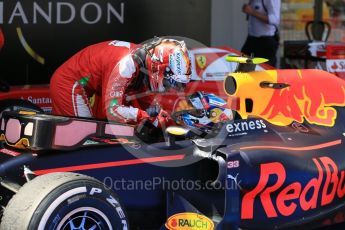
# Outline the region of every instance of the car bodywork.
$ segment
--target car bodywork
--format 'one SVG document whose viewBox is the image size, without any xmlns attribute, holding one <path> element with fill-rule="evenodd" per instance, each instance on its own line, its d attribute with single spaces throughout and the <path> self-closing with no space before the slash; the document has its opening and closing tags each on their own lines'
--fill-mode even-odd
<svg viewBox="0 0 345 230">
<path fill-rule="evenodd" d="M 4 113 L 1 123 L 2 138 L 7 144 L 1 150 L 1 167 L 3 206 L 11 199 L 10 191 L 15 192 L 25 181 L 23 177 L 23 168 L 29 168 L 35 176 L 55 172 L 77 172 L 94 177 L 113 189 L 118 195 L 129 216 L 131 227 L 163 229 L 181 229 L 191 227 L 192 223 L 199 229 L 236 229 L 240 227 L 245 229 L 312 228 L 343 222 L 345 218 L 344 198 L 345 194 L 344 122 L 345 112 L 344 81 L 326 72 L 319 70 L 270 70 L 266 71 L 229 74 L 222 86 L 229 105 L 237 114 L 234 120 L 216 129 L 211 129 L 202 137 L 191 130 L 174 141 L 169 133 L 164 140 L 159 133 L 155 141 L 149 142 L 142 141 L 142 137 L 156 133 L 146 133 L 130 125 L 105 123 L 101 121 L 40 115 Z M 73 142 L 67 133 L 85 126 L 88 122 L 91 128 Z M 131 184 L 140 181 L 150 181 L 149 185 L 136 187 Z M 186 182 L 192 182 L 192 188 L 181 187 Z M 117 126 L 106 133 L 106 125 Z M 66 132 L 67 139 L 59 138 Z M 179 183 L 176 187 L 172 186 L 174 181 Z M 25 150 L 11 149 L 15 146 Z"/>
</svg>

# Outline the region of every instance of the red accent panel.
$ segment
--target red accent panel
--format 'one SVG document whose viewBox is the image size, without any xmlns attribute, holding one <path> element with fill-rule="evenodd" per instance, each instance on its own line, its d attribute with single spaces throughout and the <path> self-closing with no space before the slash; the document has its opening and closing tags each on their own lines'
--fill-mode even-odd
<svg viewBox="0 0 345 230">
<path fill-rule="evenodd" d="M 21 155 L 21 153 L 17 152 L 7 149 L 3 148 L 4 149 L 0 149 L 0 152 L 8 155 L 16 157 L 17 156 Z"/>
<path fill-rule="evenodd" d="M 41 175 L 49 173 L 58 172 L 66 172 L 79 171 L 95 169 L 124 166 L 142 164 L 147 163 L 162 162 L 167 161 L 180 160 L 184 159 L 185 155 L 181 154 L 182 155 L 178 155 L 159 157 L 154 157 L 137 159 L 120 161 L 92 164 L 82 165 L 72 166 L 57 168 L 38 170 L 37 170 L 33 172 L 37 175 Z"/>
</svg>

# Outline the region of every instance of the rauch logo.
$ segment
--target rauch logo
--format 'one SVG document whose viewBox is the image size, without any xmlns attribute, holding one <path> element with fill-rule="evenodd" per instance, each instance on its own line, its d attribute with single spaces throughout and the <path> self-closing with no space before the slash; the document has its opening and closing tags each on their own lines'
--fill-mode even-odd
<svg viewBox="0 0 345 230">
<path fill-rule="evenodd" d="M 205 216 L 195 213 L 191 213 L 185 212 L 187 213 L 179 213 L 169 217 L 165 225 L 169 230 L 213 230 L 214 228 L 214 224 L 210 219 Z"/>
</svg>

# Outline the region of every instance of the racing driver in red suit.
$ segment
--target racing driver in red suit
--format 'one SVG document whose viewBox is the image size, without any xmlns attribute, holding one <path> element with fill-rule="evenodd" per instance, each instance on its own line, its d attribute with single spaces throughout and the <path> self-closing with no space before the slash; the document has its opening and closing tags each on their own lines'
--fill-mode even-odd
<svg viewBox="0 0 345 230">
<path fill-rule="evenodd" d="M 85 48 L 74 55 L 55 71 L 50 82 L 50 91 L 52 100 L 53 114 L 58 115 L 84 117 L 92 117 L 100 119 L 108 119 L 127 123 L 136 124 L 145 119 L 149 119 L 157 128 L 163 122 L 168 122 L 168 114 L 154 104 L 152 95 L 148 97 L 148 92 L 164 92 L 171 88 L 181 92 L 190 79 L 191 71 L 191 65 L 187 48 L 184 42 L 172 39 L 157 38 L 151 42 L 143 45 L 139 45 L 127 42 L 119 41 L 109 41 L 95 44 Z M 89 98 L 95 94 L 101 98 L 101 111 L 93 111 L 91 108 Z"/>
</svg>

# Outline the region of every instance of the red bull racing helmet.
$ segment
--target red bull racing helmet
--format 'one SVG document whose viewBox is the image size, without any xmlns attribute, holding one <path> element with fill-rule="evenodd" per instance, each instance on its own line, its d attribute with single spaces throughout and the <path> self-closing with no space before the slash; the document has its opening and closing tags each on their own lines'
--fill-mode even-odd
<svg viewBox="0 0 345 230">
<path fill-rule="evenodd" d="M 157 92 L 162 92 L 166 91 L 171 88 L 179 91 L 183 90 L 186 85 L 190 80 L 191 74 L 191 64 L 188 51 L 186 45 L 184 41 L 180 41 L 173 39 L 159 39 L 147 50 L 146 61 L 147 68 L 149 75 L 149 80 L 150 86 L 152 91 Z"/>
</svg>

